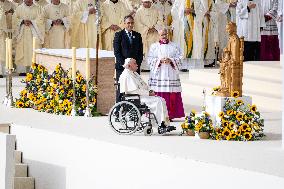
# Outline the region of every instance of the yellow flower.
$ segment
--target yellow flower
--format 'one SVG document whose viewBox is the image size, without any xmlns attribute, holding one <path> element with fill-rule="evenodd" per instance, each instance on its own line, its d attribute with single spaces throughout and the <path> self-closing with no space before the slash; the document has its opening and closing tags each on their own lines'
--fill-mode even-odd
<svg viewBox="0 0 284 189">
<path fill-rule="evenodd" d="M 35 70 L 37 66 L 34 62 L 31 67 L 34 71 Z"/>
<path fill-rule="evenodd" d="M 230 137 L 230 138 L 235 139 L 237 135 L 235 132 L 231 132 Z"/>
<path fill-rule="evenodd" d="M 244 113 L 238 112 L 236 116 L 236 118 L 239 122 L 240 121 L 242 120 L 244 115 L 242 114 Z"/>
<path fill-rule="evenodd" d="M 233 129 L 233 128 L 235 124 L 232 122 L 229 123 L 229 128 L 232 129 Z"/>
<path fill-rule="evenodd" d="M 221 134 L 217 134 L 216 136 L 216 140 L 221 140 L 222 139 L 222 135 Z"/>
<path fill-rule="evenodd" d="M 22 96 L 26 96 L 27 94 L 27 90 L 25 89 L 21 91 L 20 95 Z"/>
<path fill-rule="evenodd" d="M 249 127 L 250 126 L 246 123 L 245 123 L 241 125 L 240 128 L 243 132 L 247 131 L 247 130 Z"/>
<path fill-rule="evenodd" d="M 237 98 L 239 97 L 239 92 L 237 91 L 233 91 L 231 94 L 232 97 Z"/>
<path fill-rule="evenodd" d="M 17 101 L 16 103 L 16 107 L 21 108 L 23 108 L 25 104 L 21 101 Z"/>
<path fill-rule="evenodd" d="M 233 110 L 227 110 L 226 114 L 229 115 L 233 115 L 234 111 L 233 113 Z"/>
<path fill-rule="evenodd" d="M 198 123 L 195 127 L 195 130 L 198 131 L 202 128 L 202 124 Z"/>
<path fill-rule="evenodd" d="M 196 113 L 196 110 L 192 109 L 190 115 L 191 117 L 195 117 Z"/>
<path fill-rule="evenodd" d="M 245 131 L 244 136 L 246 140 L 251 140 L 252 136 L 252 134 L 248 132 L 246 132 Z"/>
<path fill-rule="evenodd" d="M 240 106 L 241 104 L 242 106 L 243 102 L 242 100 L 238 100 L 237 99 L 236 104 Z"/>
<path fill-rule="evenodd" d="M 82 87 L 82 91 L 84 91 L 85 93 L 86 89 L 86 85 L 85 83 Z"/>
<path fill-rule="evenodd" d="M 227 121 L 225 121 L 221 124 L 223 124 L 223 127 L 228 127 L 229 126 L 229 122 Z"/>
<path fill-rule="evenodd" d="M 82 75 L 78 74 L 80 75 L 77 75 L 76 80 L 79 84 L 81 82 L 83 78 Z"/>
<path fill-rule="evenodd" d="M 224 114 L 223 110 L 222 112 L 220 112 L 218 116 L 221 118 L 223 118 Z"/>
<path fill-rule="evenodd" d="M 230 130 L 228 129 L 224 129 L 222 133 L 222 136 L 227 137 L 231 134 Z"/>
<path fill-rule="evenodd" d="M 31 81 L 33 77 L 31 73 L 27 73 L 26 78 L 26 82 L 30 82 Z"/>
<path fill-rule="evenodd" d="M 254 114 L 257 110 L 257 109 L 256 105 L 252 105 L 251 108 L 251 110 Z"/>
</svg>

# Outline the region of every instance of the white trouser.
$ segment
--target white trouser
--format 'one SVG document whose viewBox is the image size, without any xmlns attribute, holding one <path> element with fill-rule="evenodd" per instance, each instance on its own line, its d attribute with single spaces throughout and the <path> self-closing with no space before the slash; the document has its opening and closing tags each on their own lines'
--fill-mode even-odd
<svg viewBox="0 0 284 189">
<path fill-rule="evenodd" d="M 29 72 L 30 66 L 27 66 L 17 65 L 16 70 L 17 73 L 25 73 Z"/>
<path fill-rule="evenodd" d="M 166 102 L 163 98 L 156 96 L 140 96 L 141 103 L 145 103 L 149 108 L 152 114 L 153 113 L 156 117 L 157 121 L 160 126 L 163 120 L 165 123 L 165 125 L 169 125 L 169 119 L 168 112 L 166 104 Z"/>
</svg>

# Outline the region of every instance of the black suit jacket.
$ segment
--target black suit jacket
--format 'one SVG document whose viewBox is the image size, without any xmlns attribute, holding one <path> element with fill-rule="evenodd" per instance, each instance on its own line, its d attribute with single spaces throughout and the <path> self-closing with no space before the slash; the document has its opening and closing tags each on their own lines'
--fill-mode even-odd
<svg viewBox="0 0 284 189">
<path fill-rule="evenodd" d="M 138 65 L 138 74 L 140 71 L 140 66 L 142 62 L 143 58 L 143 46 L 141 34 L 135 31 L 132 31 L 132 44 L 130 44 L 129 38 L 125 30 L 126 29 L 124 29 L 120 31 L 115 33 L 114 42 L 113 40 L 114 53 L 116 60 L 115 68 L 120 71 L 124 70 L 123 65 L 125 61 L 126 58 L 135 58 Z"/>
</svg>

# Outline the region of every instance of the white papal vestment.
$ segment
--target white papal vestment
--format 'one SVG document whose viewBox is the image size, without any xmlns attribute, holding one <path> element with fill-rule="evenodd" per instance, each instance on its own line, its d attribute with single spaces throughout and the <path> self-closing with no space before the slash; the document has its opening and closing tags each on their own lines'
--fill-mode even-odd
<svg viewBox="0 0 284 189">
<path fill-rule="evenodd" d="M 169 122 L 168 113 L 165 100 L 163 98 L 156 96 L 149 96 L 149 88 L 148 86 L 143 80 L 138 73 L 132 71 L 128 69 L 125 69 L 122 73 L 119 79 L 120 88 L 120 92 L 122 93 L 129 94 L 136 94 L 140 95 L 140 97 L 141 103 L 145 103 L 149 108 L 152 113 L 154 113 L 157 119 L 159 125 L 161 125 L 162 121 L 164 121 L 165 125 L 169 125 Z"/>
</svg>

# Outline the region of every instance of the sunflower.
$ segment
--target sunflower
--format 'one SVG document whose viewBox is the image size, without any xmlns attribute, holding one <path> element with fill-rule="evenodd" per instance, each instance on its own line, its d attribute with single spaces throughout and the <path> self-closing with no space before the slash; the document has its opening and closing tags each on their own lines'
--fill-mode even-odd
<svg viewBox="0 0 284 189">
<path fill-rule="evenodd" d="M 231 132 L 230 137 L 230 138 L 235 139 L 237 135 L 235 132 Z"/>
<path fill-rule="evenodd" d="M 251 108 L 251 110 L 254 114 L 257 110 L 257 109 L 256 105 L 252 105 Z"/>
<path fill-rule="evenodd" d="M 222 133 L 222 136 L 228 137 L 231 133 L 229 129 L 224 129 Z"/>
<path fill-rule="evenodd" d="M 239 112 L 238 112 L 236 116 L 236 118 L 239 122 L 240 121 L 242 120 L 244 116 L 243 113 Z"/>
<path fill-rule="evenodd" d="M 233 128 L 235 124 L 232 122 L 229 123 L 229 128 L 232 129 L 233 129 Z"/>
<path fill-rule="evenodd" d="M 237 98 L 239 97 L 239 92 L 237 91 L 233 91 L 231 94 L 232 97 Z"/>
<path fill-rule="evenodd" d="M 202 128 L 202 124 L 198 123 L 195 127 L 195 130 L 198 131 Z"/>
<path fill-rule="evenodd" d="M 245 131 L 244 136 L 246 140 L 251 140 L 252 136 L 252 134 L 248 132 L 246 132 Z"/>
<path fill-rule="evenodd" d="M 222 135 L 221 134 L 217 134 L 215 138 L 217 140 L 221 140 L 222 139 Z"/>
<path fill-rule="evenodd" d="M 229 126 L 229 122 L 227 121 L 225 121 L 222 123 L 223 127 L 228 127 Z"/>
<path fill-rule="evenodd" d="M 207 117 L 210 117 L 210 114 L 207 112 L 206 112 L 203 114 Z"/>
<path fill-rule="evenodd" d="M 250 126 L 246 123 L 245 123 L 241 125 L 240 128 L 241 130 L 245 132 L 246 130 L 247 132 L 247 130 L 249 127 Z"/>
<path fill-rule="evenodd" d="M 236 103 L 238 106 L 242 105 L 243 103 L 243 101 L 241 100 L 237 100 Z"/>
<path fill-rule="evenodd" d="M 221 112 L 217 115 L 221 118 L 225 117 L 224 116 L 224 112 L 223 111 Z"/>
<path fill-rule="evenodd" d="M 196 110 L 193 109 L 190 114 L 191 117 L 195 117 L 196 113 Z"/>
<path fill-rule="evenodd" d="M 27 73 L 26 78 L 26 82 L 30 82 L 32 80 L 33 76 L 31 73 Z"/>
<path fill-rule="evenodd" d="M 23 108 L 25 104 L 21 101 L 17 101 L 16 103 L 16 107 L 21 108 Z"/>
<path fill-rule="evenodd" d="M 234 111 L 232 110 L 228 110 L 227 109 L 226 114 L 230 116 L 231 115 L 233 115 Z"/>
</svg>

